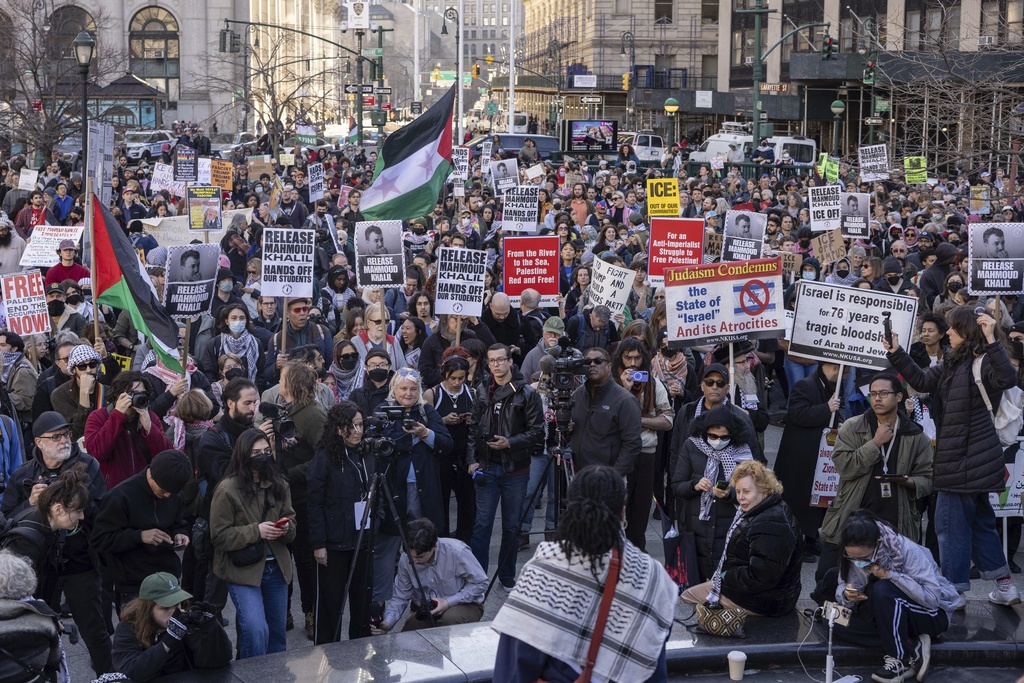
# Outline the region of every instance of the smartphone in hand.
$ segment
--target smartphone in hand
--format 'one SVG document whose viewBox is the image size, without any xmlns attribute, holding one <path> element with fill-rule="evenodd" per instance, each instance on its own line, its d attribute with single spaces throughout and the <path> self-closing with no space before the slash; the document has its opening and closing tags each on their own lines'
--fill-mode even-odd
<svg viewBox="0 0 1024 683">
<path fill-rule="evenodd" d="M 274 527 L 279 529 L 284 528 L 288 525 L 290 521 L 289 518 L 285 517 L 280 519 L 273 523 Z"/>
</svg>

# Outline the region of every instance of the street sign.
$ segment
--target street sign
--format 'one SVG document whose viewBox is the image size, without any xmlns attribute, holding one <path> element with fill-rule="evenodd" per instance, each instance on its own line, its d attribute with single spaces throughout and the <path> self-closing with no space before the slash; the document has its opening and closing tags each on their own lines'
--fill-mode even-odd
<svg viewBox="0 0 1024 683">
<path fill-rule="evenodd" d="M 360 54 L 364 57 L 383 57 L 384 51 L 382 47 L 363 48 Z"/>
<path fill-rule="evenodd" d="M 601 104 L 603 101 L 603 97 L 599 96 L 582 96 L 580 99 L 582 104 Z"/>
<path fill-rule="evenodd" d="M 376 101 L 374 95 L 362 95 L 362 102 L 364 107 L 370 107 L 375 106 Z"/>
<path fill-rule="evenodd" d="M 344 89 L 345 93 L 350 94 L 356 94 L 360 93 L 367 94 L 372 94 L 374 91 L 374 86 L 371 84 L 347 84 Z"/>
<path fill-rule="evenodd" d="M 485 58 L 485 60 L 487 64 L 491 64 L 495 61 L 493 55 L 488 54 Z"/>
<path fill-rule="evenodd" d="M 491 101 L 487 103 L 486 110 L 486 114 L 490 116 L 496 115 L 498 112 L 498 107 L 496 102 Z"/>
<path fill-rule="evenodd" d="M 390 102 L 386 102 L 381 104 L 381 109 L 387 111 L 391 111 L 392 109 L 392 105 Z"/>
<path fill-rule="evenodd" d="M 392 95 L 392 87 L 375 87 L 373 91 L 375 95 Z"/>
<path fill-rule="evenodd" d="M 759 120 L 762 121 L 766 121 L 768 120 L 768 116 L 767 112 L 761 112 L 759 115 Z"/>
<path fill-rule="evenodd" d="M 422 101 L 413 101 L 410 105 L 410 110 L 412 114 L 421 114 L 423 109 L 423 105 Z"/>
<path fill-rule="evenodd" d="M 879 117 L 869 117 L 864 119 L 864 124 L 871 126 L 877 126 L 884 125 L 883 119 Z"/>
</svg>

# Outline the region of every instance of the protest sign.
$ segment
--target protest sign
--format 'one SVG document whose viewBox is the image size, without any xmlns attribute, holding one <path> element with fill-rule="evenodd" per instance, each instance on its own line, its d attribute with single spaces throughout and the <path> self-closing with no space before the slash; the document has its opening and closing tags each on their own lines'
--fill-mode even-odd
<svg viewBox="0 0 1024 683">
<path fill-rule="evenodd" d="M 514 305 L 518 306 L 522 290 L 533 289 L 540 293 L 542 306 L 556 305 L 559 292 L 560 247 L 558 236 L 507 237 L 503 238 L 504 264 L 504 290 Z"/>
<path fill-rule="evenodd" d="M 211 163 L 211 159 L 204 157 L 200 157 L 197 161 L 197 184 L 202 185 L 211 185 L 211 174 L 212 168 Z"/>
<path fill-rule="evenodd" d="M 841 229 L 837 228 L 833 230 L 819 235 L 811 240 L 812 249 L 815 257 L 819 262 L 822 267 L 833 263 L 846 256 L 846 250 Z"/>
<path fill-rule="evenodd" d="M 800 271 L 802 265 L 803 257 L 802 255 L 789 252 L 780 251 L 778 254 L 782 261 L 782 267 L 783 273 L 794 274 Z"/>
<path fill-rule="evenodd" d="M 789 353 L 814 360 L 882 370 L 890 367 L 882 342 L 884 331 L 883 322 L 886 317 L 890 319 L 893 333 L 897 335 L 902 346 L 909 347 L 918 303 L 917 298 L 878 291 L 852 288 L 840 285 L 801 280 L 798 287 L 796 311 Z"/>
<path fill-rule="evenodd" d="M 678 180 L 674 178 L 652 179 L 647 179 L 647 190 L 648 216 L 679 217 L 680 213 L 679 186 Z"/>
<path fill-rule="evenodd" d="M 322 163 L 315 163 L 308 166 L 308 185 L 310 202 L 315 202 L 323 198 L 325 194 L 325 170 Z"/>
<path fill-rule="evenodd" d="M 212 159 L 210 171 L 210 184 L 226 188 L 232 187 L 233 183 L 233 166 L 231 161 L 220 159 Z"/>
<path fill-rule="evenodd" d="M 487 259 L 487 251 L 447 247 L 440 247 L 437 271 L 437 281 L 434 310 L 435 314 L 452 314 L 477 317 L 482 315 Z"/>
<path fill-rule="evenodd" d="M 185 319 L 210 311 L 215 291 L 220 249 L 218 244 L 176 245 L 168 248 L 163 306 L 172 318 Z"/>
<path fill-rule="evenodd" d="M 684 265 L 695 265 L 701 263 L 704 246 L 704 220 L 697 218 L 669 218 L 662 217 L 651 219 L 650 235 L 648 245 L 648 275 L 652 285 L 663 286 L 665 268 Z"/>
<path fill-rule="evenodd" d="M 275 175 L 275 170 L 274 163 L 270 155 L 259 155 L 247 157 L 248 175 L 250 182 L 258 181 L 261 175 L 266 174 L 272 177 Z"/>
<path fill-rule="evenodd" d="M 196 151 L 195 149 L 179 144 L 175 150 L 174 169 L 174 180 L 187 183 L 192 182 L 197 182 L 198 175 Z"/>
<path fill-rule="evenodd" d="M 991 207 L 989 187 L 984 185 L 980 186 L 970 186 L 970 213 L 982 215 L 986 215 L 991 213 Z"/>
<path fill-rule="evenodd" d="M 470 150 L 468 147 L 454 147 L 452 150 L 452 160 L 454 167 L 453 175 L 456 179 L 464 181 L 469 178 Z"/>
<path fill-rule="evenodd" d="M 819 443 L 819 451 L 813 477 L 809 505 L 813 507 L 826 508 L 838 493 L 840 480 L 839 474 L 834 465 L 832 459 L 838 433 L 838 429 L 825 428 Z"/>
<path fill-rule="evenodd" d="M 294 164 L 295 156 L 293 153 L 281 152 L 278 156 L 278 163 L 282 166 L 286 168 Z"/>
<path fill-rule="evenodd" d="M 306 125 L 295 125 L 296 141 L 299 145 L 317 145 L 317 134 L 314 126 Z"/>
<path fill-rule="evenodd" d="M 358 286 L 364 288 L 386 288 L 403 286 L 405 281 L 404 266 L 405 251 L 402 242 L 402 221 L 397 220 L 357 222 L 355 228 L 356 275 Z"/>
<path fill-rule="evenodd" d="M 870 239 L 869 221 L 870 211 L 870 195 L 866 193 L 843 193 L 839 194 L 841 198 L 840 225 L 843 236 L 852 239 Z"/>
<path fill-rule="evenodd" d="M 43 278 L 37 269 L 4 275 L 0 279 L 6 313 L 6 329 L 23 337 L 35 334 L 48 334 L 51 329 L 51 321 L 46 302 Z"/>
<path fill-rule="evenodd" d="M 861 181 L 872 182 L 889 179 L 889 164 L 887 154 L 887 147 L 884 143 L 876 145 L 862 146 L 858 148 L 858 155 Z"/>
<path fill-rule="evenodd" d="M 593 263 L 591 283 L 587 290 L 590 303 L 594 305 L 605 305 L 614 313 L 623 313 L 637 272 L 607 262 L 597 257 Z"/>
<path fill-rule="evenodd" d="M 71 240 L 78 244 L 85 226 L 70 226 L 38 225 L 33 231 L 31 240 L 27 245 L 18 264 L 23 268 L 41 267 L 46 268 L 56 265 L 60 258 L 57 252 L 60 242 L 66 239 Z"/>
<path fill-rule="evenodd" d="M 818 159 L 815 166 L 815 169 L 819 177 L 824 178 L 825 176 L 825 170 L 826 162 L 828 158 L 828 154 L 823 152 L 819 154 Z"/>
<path fill-rule="evenodd" d="M 202 230 L 216 232 L 222 229 L 221 207 L 221 187 L 206 187 L 189 186 L 186 190 L 188 208 L 189 230 Z"/>
<path fill-rule="evenodd" d="M 927 183 L 927 167 L 925 157 L 920 156 L 914 157 L 906 157 L 904 161 L 905 182 L 909 183 Z"/>
<path fill-rule="evenodd" d="M 109 355 L 118 363 L 120 370 L 126 372 L 131 369 L 132 360 L 132 356 L 126 356 L 113 353 Z"/>
<path fill-rule="evenodd" d="M 703 263 L 712 263 L 721 259 L 723 244 L 723 234 L 704 231 L 703 236 L 704 236 Z"/>
<path fill-rule="evenodd" d="M 502 219 L 502 227 L 507 232 L 519 232 L 536 233 L 538 226 L 539 198 L 539 186 L 520 186 L 507 190 L 504 195 Z"/>
<path fill-rule="evenodd" d="M 189 244 L 197 236 L 189 230 L 189 215 L 146 218 L 141 219 L 144 230 L 156 238 L 159 244 L 166 247 Z"/>
<path fill-rule="evenodd" d="M 1018 437 L 1017 442 L 1004 450 L 1004 454 L 1006 485 L 1001 491 L 989 493 L 989 499 L 996 517 L 1009 517 L 1020 516 L 1022 512 L 1022 494 L 1024 494 L 1024 437 Z"/>
<path fill-rule="evenodd" d="M 26 168 L 22 168 L 20 173 L 18 187 L 19 190 L 30 192 L 37 189 L 37 184 L 39 173 L 39 171 Z"/>
<path fill-rule="evenodd" d="M 493 153 L 493 141 L 488 140 L 481 143 L 481 161 L 483 172 L 489 172 L 489 166 Z"/>
<path fill-rule="evenodd" d="M 968 292 L 974 295 L 1011 294 L 1024 293 L 1024 223 L 1009 223 L 985 224 L 975 223 L 969 235 L 968 244 L 969 273 Z"/>
<path fill-rule="evenodd" d="M 544 177 L 544 167 L 542 163 L 538 163 L 527 168 L 525 172 L 527 178 L 532 181 L 540 179 Z"/>
<path fill-rule="evenodd" d="M 491 163 L 491 171 L 493 184 L 496 195 L 503 195 L 506 191 L 519 185 L 518 166 L 518 161 L 515 159 L 506 159 L 497 161 Z"/>
<path fill-rule="evenodd" d="M 839 176 L 839 163 L 838 159 L 832 157 L 828 157 L 825 162 L 825 180 L 829 183 L 837 183 Z"/>
<path fill-rule="evenodd" d="M 775 258 L 669 268 L 665 275 L 666 308 L 669 343 L 674 347 L 726 343 L 749 339 L 773 338 L 782 337 L 785 331 L 781 261 Z"/>
<path fill-rule="evenodd" d="M 735 261 L 755 259 L 760 257 L 767 219 L 767 214 L 742 211 L 729 210 L 725 218 L 725 230 L 721 253 L 721 261 Z"/>
<path fill-rule="evenodd" d="M 176 181 L 174 177 L 174 166 L 167 164 L 163 164 L 158 162 L 154 164 L 152 179 L 150 185 L 153 192 L 157 192 L 165 190 L 170 193 L 173 197 L 181 198 L 185 196 L 185 192 L 186 182 Z"/>
<path fill-rule="evenodd" d="M 267 227 L 263 234 L 263 252 L 261 276 L 261 295 L 266 296 L 280 296 L 287 297 L 310 296 L 314 283 L 313 268 L 316 245 L 316 232 L 309 229 L 273 228 Z"/>
<path fill-rule="evenodd" d="M 836 185 L 809 187 L 809 207 L 811 218 L 811 229 L 816 232 L 836 229 L 840 227 L 841 219 L 841 200 L 842 188 Z"/>
</svg>

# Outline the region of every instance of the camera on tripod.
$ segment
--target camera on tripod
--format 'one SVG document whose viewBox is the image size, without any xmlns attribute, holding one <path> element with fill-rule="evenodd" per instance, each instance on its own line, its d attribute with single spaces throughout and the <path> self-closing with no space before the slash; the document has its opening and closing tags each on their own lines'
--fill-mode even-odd
<svg viewBox="0 0 1024 683">
<path fill-rule="evenodd" d="M 394 456 L 396 448 L 394 440 L 383 435 L 383 430 L 391 423 L 402 419 L 404 415 L 404 409 L 400 406 L 382 405 L 369 417 L 364 420 L 364 434 L 361 443 L 364 454 L 372 455 L 376 459 L 386 460 Z"/>
<path fill-rule="evenodd" d="M 277 404 L 266 402 L 260 404 L 259 410 L 264 417 L 272 421 L 272 427 L 275 433 L 284 440 L 289 440 L 295 438 L 296 434 L 296 427 L 294 421 L 290 418 L 287 410 L 283 407 Z"/>
<path fill-rule="evenodd" d="M 547 381 L 542 383 L 541 391 L 547 390 L 548 403 L 555 413 L 558 428 L 563 431 L 567 431 L 569 422 L 571 421 L 572 395 L 577 385 L 576 376 L 584 373 L 583 354 L 573 346 L 570 338 L 564 336 L 559 339 L 558 345 L 548 350 L 547 355 L 541 359 L 541 372 L 548 375 Z"/>
</svg>

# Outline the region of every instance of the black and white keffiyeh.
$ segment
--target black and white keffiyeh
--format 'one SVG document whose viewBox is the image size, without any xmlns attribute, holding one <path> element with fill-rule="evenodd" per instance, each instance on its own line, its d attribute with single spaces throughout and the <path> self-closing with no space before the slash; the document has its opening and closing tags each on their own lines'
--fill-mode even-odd
<svg viewBox="0 0 1024 683">
<path fill-rule="evenodd" d="M 718 474 L 718 468 L 720 464 L 726 481 L 731 477 L 737 463 L 752 459 L 752 453 L 748 445 L 730 445 L 719 451 L 712 448 L 700 437 L 694 436 L 689 439 L 699 450 L 707 456 L 707 460 L 703 476 L 712 482 L 716 481 Z M 711 506 L 713 501 L 713 490 L 701 492 L 699 519 L 705 521 L 710 519 Z"/>
<path fill-rule="evenodd" d="M 515 638 L 571 666 L 580 673 L 586 661 L 593 628 L 596 623 L 611 553 L 605 554 L 600 567 L 592 568 L 588 559 L 575 555 L 569 561 L 558 543 L 544 541 L 523 568 L 512 592 L 490 626 L 496 631 Z M 661 564 L 624 539 L 620 573 L 593 674 L 593 681 L 640 681 L 648 679 L 655 668 L 672 624 L 678 589 Z"/>
<path fill-rule="evenodd" d="M 719 605 L 722 587 L 722 570 L 728 551 L 729 544 L 733 534 L 740 524 L 745 514 L 742 509 L 737 508 L 736 513 L 725 538 L 725 548 L 712 578 L 712 589 L 707 598 L 706 604 L 717 606 Z"/>
</svg>

